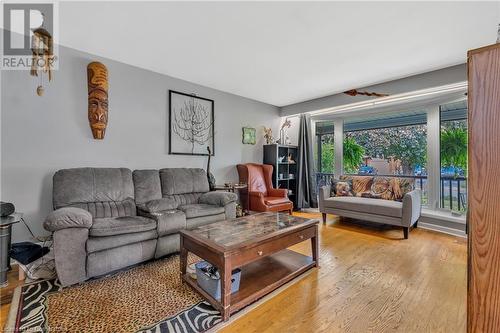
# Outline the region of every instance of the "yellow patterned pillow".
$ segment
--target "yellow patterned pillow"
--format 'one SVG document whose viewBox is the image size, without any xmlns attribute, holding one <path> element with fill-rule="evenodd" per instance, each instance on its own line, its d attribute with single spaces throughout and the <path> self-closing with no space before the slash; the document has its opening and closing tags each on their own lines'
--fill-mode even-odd
<svg viewBox="0 0 500 333">
<path fill-rule="evenodd" d="M 391 183 L 391 178 L 385 177 L 374 177 L 372 186 L 371 187 L 371 193 L 372 197 L 379 198 L 387 200 L 393 200 L 393 193 Z"/>
<path fill-rule="evenodd" d="M 393 200 L 400 201 L 402 201 L 404 195 L 410 192 L 414 189 L 414 179 L 408 178 L 403 178 L 393 177 L 395 178 L 391 178 L 391 188 L 393 196 Z"/>
<path fill-rule="evenodd" d="M 350 181 L 344 181 L 336 179 L 332 179 L 331 182 L 331 196 L 353 196 L 352 187 L 352 182 Z"/>
<path fill-rule="evenodd" d="M 354 193 L 354 195 L 360 197 L 370 193 L 372 184 L 373 182 L 373 177 L 371 176 L 359 176 L 341 175 L 340 179 L 345 181 L 352 180 L 352 189 Z"/>
</svg>

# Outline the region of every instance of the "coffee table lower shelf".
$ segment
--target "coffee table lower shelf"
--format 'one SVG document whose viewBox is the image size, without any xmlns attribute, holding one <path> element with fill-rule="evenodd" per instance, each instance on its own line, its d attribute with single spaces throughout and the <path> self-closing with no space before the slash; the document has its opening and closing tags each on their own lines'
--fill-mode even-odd
<svg viewBox="0 0 500 333">
<path fill-rule="evenodd" d="M 241 273 L 240 288 L 238 292 L 231 294 L 229 311 L 231 314 L 246 306 L 278 288 L 311 268 L 316 266 L 316 262 L 309 256 L 304 255 L 291 250 L 285 249 L 241 267 Z M 198 292 L 218 310 L 223 311 L 221 302 L 205 292 L 189 274 L 185 274 L 182 279 Z"/>
</svg>

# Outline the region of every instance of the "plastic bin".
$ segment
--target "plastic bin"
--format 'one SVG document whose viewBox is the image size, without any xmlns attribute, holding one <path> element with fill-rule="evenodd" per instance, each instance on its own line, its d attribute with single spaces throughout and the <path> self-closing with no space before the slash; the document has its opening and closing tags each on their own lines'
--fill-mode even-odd
<svg viewBox="0 0 500 333">
<path fill-rule="evenodd" d="M 201 269 L 212 265 L 206 261 L 202 261 L 195 264 L 197 280 L 198 285 L 205 291 L 217 300 L 221 300 L 221 279 L 214 279 L 206 275 Z M 236 292 L 239 290 L 241 271 L 239 268 L 232 271 L 231 286 L 231 294 Z"/>
</svg>

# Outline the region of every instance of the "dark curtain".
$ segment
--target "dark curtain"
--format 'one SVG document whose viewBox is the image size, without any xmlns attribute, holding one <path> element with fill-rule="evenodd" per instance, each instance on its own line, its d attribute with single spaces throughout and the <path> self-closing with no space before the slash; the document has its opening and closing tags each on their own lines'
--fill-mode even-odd
<svg viewBox="0 0 500 333">
<path fill-rule="evenodd" d="M 298 181 L 297 204 L 297 209 L 306 208 L 317 208 L 317 202 L 314 166 L 313 153 L 313 147 L 310 116 L 305 114 L 300 115 L 299 134 L 299 147 L 298 170 Z"/>
</svg>

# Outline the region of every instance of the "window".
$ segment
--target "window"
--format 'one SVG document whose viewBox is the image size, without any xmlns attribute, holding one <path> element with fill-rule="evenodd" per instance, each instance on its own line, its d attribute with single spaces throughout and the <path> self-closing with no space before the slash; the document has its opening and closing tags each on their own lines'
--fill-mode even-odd
<svg viewBox="0 0 500 333">
<path fill-rule="evenodd" d="M 320 168 L 321 172 L 326 173 L 334 173 L 334 137 L 333 133 L 331 134 L 327 134 L 321 135 L 321 164 Z"/>
<path fill-rule="evenodd" d="M 462 212 L 466 210 L 467 204 L 467 104 L 465 100 L 446 104 L 440 106 L 440 162 L 441 166 L 440 171 L 440 207 L 448 210 Z"/>
<path fill-rule="evenodd" d="M 396 176 L 414 179 L 416 188 L 422 189 L 422 203 L 427 204 L 427 173 L 426 169 L 427 153 L 427 116 L 425 111 L 418 111 L 376 116 L 358 119 L 349 119 L 344 122 L 344 163 L 343 167 L 346 174 L 362 174 Z"/>
<path fill-rule="evenodd" d="M 329 183 L 334 173 L 335 168 L 334 161 L 334 134 L 333 123 L 329 122 L 317 122 L 316 125 L 316 139 L 317 147 L 316 151 L 317 165 L 317 184 L 321 186 L 322 185 Z"/>
</svg>

